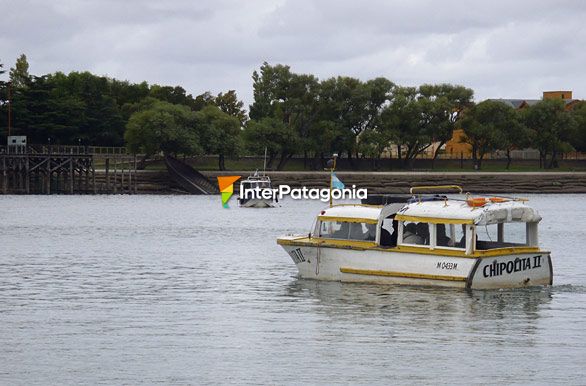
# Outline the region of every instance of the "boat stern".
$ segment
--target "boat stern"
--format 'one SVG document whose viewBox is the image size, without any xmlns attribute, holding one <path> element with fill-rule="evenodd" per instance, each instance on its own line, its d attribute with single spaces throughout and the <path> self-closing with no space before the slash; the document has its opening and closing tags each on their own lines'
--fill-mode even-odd
<svg viewBox="0 0 586 386">
<path fill-rule="evenodd" d="M 537 251 L 539 252 L 513 255 L 507 255 L 483 258 L 479 259 L 471 275 L 471 279 L 468 286 L 473 289 L 490 289 L 527 287 L 548 285 L 552 285 L 553 279 L 553 270 L 550 252 L 544 251 Z"/>
</svg>

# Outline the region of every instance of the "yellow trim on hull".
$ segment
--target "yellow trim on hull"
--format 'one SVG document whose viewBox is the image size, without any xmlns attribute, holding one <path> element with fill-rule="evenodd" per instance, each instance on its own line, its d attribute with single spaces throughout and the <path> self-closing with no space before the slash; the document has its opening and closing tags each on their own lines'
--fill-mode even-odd
<svg viewBox="0 0 586 386">
<path fill-rule="evenodd" d="M 361 275 L 375 276 L 394 277 L 408 278 L 421 279 L 433 280 L 452 281 L 465 281 L 468 279 L 466 277 L 454 276 L 438 275 L 414 273 L 400 272 L 386 271 L 374 270 L 358 269 L 345 267 L 340 267 L 340 272 L 345 273 Z"/>
<path fill-rule="evenodd" d="M 549 254 L 549 252 L 540 250 L 538 247 L 518 247 L 500 248 L 488 250 L 476 251 L 472 254 L 466 255 L 464 251 L 437 248 L 433 250 L 427 247 L 407 246 L 399 246 L 391 248 L 383 248 L 377 245 L 373 242 L 364 241 L 342 240 L 316 238 L 300 237 L 295 239 L 277 239 L 277 244 L 282 245 L 334 248 L 360 250 L 371 250 L 385 252 L 392 252 L 411 253 L 440 256 L 449 256 L 465 258 L 482 258 L 524 253 L 536 253 Z"/>
<path fill-rule="evenodd" d="M 441 224 L 473 224 L 475 220 L 469 219 L 452 219 L 446 218 L 424 217 L 420 217 L 398 214 L 395 216 L 395 220 L 400 221 L 423 222 L 431 223 L 436 224 L 440 223 Z"/>
<path fill-rule="evenodd" d="M 523 253 L 548 253 L 550 252 L 542 251 L 537 247 L 518 247 L 498 248 L 487 250 L 477 250 L 467 256 L 464 251 L 452 250 L 439 248 L 431 249 L 427 247 L 406 246 L 401 245 L 394 248 L 386 249 L 378 248 L 383 250 L 399 252 L 414 253 L 436 255 L 446 256 L 469 257 L 475 258 L 480 257 L 489 257 Z"/>
<path fill-rule="evenodd" d="M 318 220 L 323 221 L 341 222 L 358 223 L 378 224 L 378 219 L 362 218 L 345 217 L 333 216 L 318 216 Z"/>
<path fill-rule="evenodd" d="M 277 244 L 282 245 L 314 246 L 349 249 L 364 250 L 376 248 L 376 243 L 373 241 L 364 241 L 341 239 L 310 238 L 304 237 L 292 240 L 286 239 L 277 239 Z"/>
</svg>

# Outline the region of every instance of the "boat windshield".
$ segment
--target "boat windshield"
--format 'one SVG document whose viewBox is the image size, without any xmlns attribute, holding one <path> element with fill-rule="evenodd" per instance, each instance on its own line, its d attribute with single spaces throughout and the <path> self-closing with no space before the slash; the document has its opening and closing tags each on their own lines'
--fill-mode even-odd
<svg viewBox="0 0 586 386">
<path fill-rule="evenodd" d="M 257 189 L 257 188 L 261 189 L 266 189 L 266 188 L 270 189 L 272 187 L 271 186 L 270 182 L 266 181 L 246 181 L 241 183 L 244 190 Z"/>
<path fill-rule="evenodd" d="M 517 247 L 528 246 L 528 223 L 520 222 L 510 222 L 508 223 L 502 223 L 480 226 L 476 226 L 476 250 L 485 250 L 498 248 Z"/>
<path fill-rule="evenodd" d="M 370 241 L 374 241 L 376 234 L 376 224 L 336 221 L 321 221 L 319 236 L 325 238 L 345 240 Z"/>
</svg>

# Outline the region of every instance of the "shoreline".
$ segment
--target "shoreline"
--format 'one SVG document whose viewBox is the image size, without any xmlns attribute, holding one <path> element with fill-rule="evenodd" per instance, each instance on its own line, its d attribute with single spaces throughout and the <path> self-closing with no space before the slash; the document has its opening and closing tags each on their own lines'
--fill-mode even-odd
<svg viewBox="0 0 586 386">
<path fill-rule="evenodd" d="M 409 172 L 405 171 L 393 172 L 351 172 L 341 171 L 335 173 L 341 181 L 348 186 L 354 185 L 358 188 L 367 188 L 370 194 L 403 194 L 408 193 L 410 187 L 425 185 L 460 185 L 466 193 L 586 193 L 586 172 L 452 172 Z M 303 187 L 327 188 L 329 183 L 329 172 L 321 171 L 316 172 L 288 171 L 273 171 L 265 173 L 271 178 L 273 185 L 287 184 L 293 187 Z M 147 170 L 138 172 L 138 193 L 147 194 L 175 194 L 179 193 L 165 170 Z M 251 171 L 201 171 L 202 174 L 214 182 L 217 176 L 230 175 L 238 175 L 244 177 L 250 175 Z M 234 188 L 238 192 L 238 182 Z M 97 177 L 103 174 L 97 171 Z"/>
</svg>

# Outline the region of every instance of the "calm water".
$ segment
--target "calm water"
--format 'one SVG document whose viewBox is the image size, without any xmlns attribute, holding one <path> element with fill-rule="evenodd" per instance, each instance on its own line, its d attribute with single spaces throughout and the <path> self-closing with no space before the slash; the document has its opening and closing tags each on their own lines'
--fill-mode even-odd
<svg viewBox="0 0 586 386">
<path fill-rule="evenodd" d="M 292 232 L 307 232 L 321 203 L 288 201 L 279 209 L 221 209 L 219 197 L 161 196 L 0 196 L 0 384 L 215 384 L 219 383 L 282 384 L 316 383 L 329 384 L 453 383 L 586 384 L 586 195 L 531 196 L 531 203 L 543 214 L 541 245 L 553 251 L 555 276 L 553 288 L 492 292 L 331 283 L 299 280 L 290 258 L 274 243 L 277 235 Z"/>
</svg>

